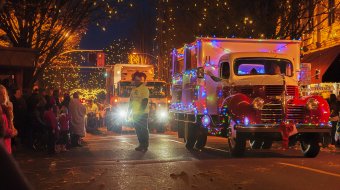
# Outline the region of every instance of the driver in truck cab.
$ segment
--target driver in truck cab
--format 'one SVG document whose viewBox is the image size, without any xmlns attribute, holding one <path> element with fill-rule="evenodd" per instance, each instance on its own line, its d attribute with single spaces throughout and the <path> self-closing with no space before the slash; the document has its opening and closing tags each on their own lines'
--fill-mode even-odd
<svg viewBox="0 0 340 190">
<path fill-rule="evenodd" d="M 274 64 L 271 65 L 271 71 L 270 69 L 271 73 L 271 74 L 276 75 L 280 75 L 281 73 L 281 71 L 280 66 L 274 63 Z"/>
</svg>

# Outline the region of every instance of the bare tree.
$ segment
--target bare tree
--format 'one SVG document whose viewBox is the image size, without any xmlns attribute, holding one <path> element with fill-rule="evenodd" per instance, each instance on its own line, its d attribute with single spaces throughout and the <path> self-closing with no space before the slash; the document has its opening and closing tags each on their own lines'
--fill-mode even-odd
<svg viewBox="0 0 340 190">
<path fill-rule="evenodd" d="M 294 39 L 300 39 L 303 34 L 309 33 L 314 30 L 325 22 L 328 18 L 327 16 L 323 17 L 323 19 L 316 22 L 316 18 L 322 15 L 328 15 L 332 11 L 339 7 L 339 3 L 330 8 L 327 0 L 278 0 L 274 6 L 278 13 L 277 17 L 273 21 L 277 20 L 276 25 L 276 32 L 267 37 L 273 38 Z M 316 12 L 316 6 L 320 7 L 324 10 L 320 12 Z"/>
<path fill-rule="evenodd" d="M 0 15 L 0 28 L 5 34 L 12 47 L 32 48 L 38 51 L 38 59 L 33 71 L 29 87 L 42 76 L 43 71 L 48 67 L 59 54 L 69 47 L 66 43 L 72 35 L 80 38 L 86 31 L 87 26 L 92 22 L 97 22 L 97 26 L 104 26 L 106 18 L 115 18 L 120 9 L 126 5 L 127 1 L 122 2 L 120 1 L 95 1 L 73 0 L 15 0 L 6 2 Z"/>
</svg>

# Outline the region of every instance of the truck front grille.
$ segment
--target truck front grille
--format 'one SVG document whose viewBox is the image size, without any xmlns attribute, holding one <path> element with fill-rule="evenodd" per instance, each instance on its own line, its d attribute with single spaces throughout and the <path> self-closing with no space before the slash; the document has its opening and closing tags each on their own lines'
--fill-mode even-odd
<svg viewBox="0 0 340 190">
<path fill-rule="evenodd" d="M 295 86 L 287 86 L 287 92 L 289 96 L 296 96 L 298 92 L 297 93 L 298 88 Z"/>
<path fill-rule="evenodd" d="M 284 89 L 285 88 L 281 85 L 269 85 L 271 86 L 266 86 L 265 89 L 265 95 L 268 96 L 278 96 L 282 95 L 282 93 Z M 290 96 L 295 96 L 297 88 L 294 86 L 287 86 L 287 94 Z"/>
<path fill-rule="evenodd" d="M 288 105 L 287 108 L 287 119 L 290 120 L 291 120 L 297 123 L 303 122 L 304 114 L 305 116 L 305 107 L 303 106 Z"/>
<path fill-rule="evenodd" d="M 261 120 L 263 123 L 267 123 L 280 122 L 282 119 L 282 111 L 281 104 L 266 104 L 261 111 Z"/>
<path fill-rule="evenodd" d="M 264 123 L 268 123 L 279 122 L 282 120 L 283 114 L 281 104 L 266 104 L 261 111 L 261 121 Z M 294 123 L 298 123 L 303 122 L 303 119 L 305 114 L 305 110 L 304 106 L 287 105 L 287 117 L 286 117 L 288 121 L 293 121 Z"/>
<path fill-rule="evenodd" d="M 241 88 L 240 91 L 241 93 L 249 95 L 253 93 L 253 88 Z"/>
</svg>

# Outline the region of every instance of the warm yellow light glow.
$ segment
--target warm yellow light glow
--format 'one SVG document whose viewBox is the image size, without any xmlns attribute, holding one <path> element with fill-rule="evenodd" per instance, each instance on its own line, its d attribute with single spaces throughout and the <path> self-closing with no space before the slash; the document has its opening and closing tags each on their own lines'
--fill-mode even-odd
<svg viewBox="0 0 340 190">
<path fill-rule="evenodd" d="M 80 94 L 80 98 L 83 99 L 83 98 L 87 100 L 92 99 L 97 99 L 97 96 L 101 93 L 106 93 L 106 90 L 105 89 L 101 89 L 97 88 L 99 89 L 74 89 L 70 91 L 70 94 L 74 94 L 72 93 L 77 92 Z"/>
</svg>

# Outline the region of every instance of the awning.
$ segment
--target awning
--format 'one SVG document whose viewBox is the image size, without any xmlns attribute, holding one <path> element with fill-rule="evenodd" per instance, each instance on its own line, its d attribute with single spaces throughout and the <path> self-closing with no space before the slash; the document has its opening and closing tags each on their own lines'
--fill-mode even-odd
<svg viewBox="0 0 340 190">
<path fill-rule="evenodd" d="M 301 63 L 311 63 L 311 72 L 312 77 L 314 74 L 316 69 L 320 69 L 320 75 L 321 75 L 318 80 L 313 77 L 311 81 L 313 83 L 317 83 L 324 82 L 326 81 L 322 81 L 322 77 L 330 67 L 340 53 L 340 44 L 336 46 L 332 47 L 314 52 L 308 54 L 303 56 Z"/>
<path fill-rule="evenodd" d="M 34 50 L 26 48 L 16 48 L 0 47 L 0 67 L 19 67 L 24 68 L 26 67 L 33 68 L 37 58 L 37 54 L 38 52 Z"/>
</svg>

